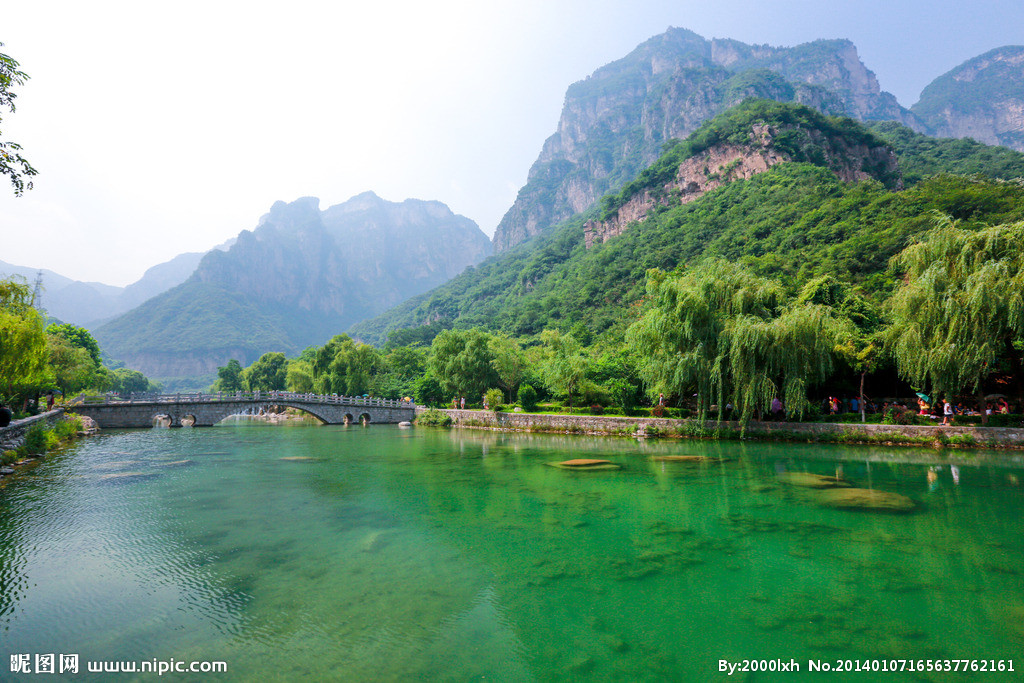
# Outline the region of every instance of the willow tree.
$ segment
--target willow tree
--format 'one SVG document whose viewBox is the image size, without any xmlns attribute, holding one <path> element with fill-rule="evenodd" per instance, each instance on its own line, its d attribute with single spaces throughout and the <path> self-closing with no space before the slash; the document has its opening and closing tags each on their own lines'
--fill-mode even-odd
<svg viewBox="0 0 1024 683">
<path fill-rule="evenodd" d="M 10 278 L 0 281 L 0 395 L 0 401 L 38 389 L 48 382 L 49 376 L 47 337 L 44 331 L 43 317 L 32 307 L 32 289 L 22 280 Z"/>
<path fill-rule="evenodd" d="M 680 394 L 697 390 L 699 412 L 704 416 L 712 404 L 733 403 L 745 423 L 758 410 L 767 409 L 775 396 L 780 397 L 790 415 L 802 415 L 808 406 L 807 395 L 808 388 L 827 379 L 834 370 L 835 349 L 841 339 L 850 333 L 849 323 L 835 317 L 830 307 L 813 304 L 790 304 L 780 283 L 756 276 L 741 265 L 719 260 L 708 260 L 677 276 L 649 270 L 647 288 L 652 307 L 629 329 L 628 338 L 643 359 L 641 371 L 652 390 Z"/>
<path fill-rule="evenodd" d="M 894 257 L 893 266 L 906 274 L 891 300 L 892 324 L 886 332 L 887 345 L 892 349 L 900 374 L 912 384 L 936 393 L 955 394 L 967 389 L 977 393 L 980 403 L 984 399 L 984 380 L 1005 362 L 1017 382 L 1019 396 L 1022 392 L 1022 360 L 1019 348 L 1024 332 L 1024 222 L 975 230 L 960 229 L 946 216 L 923 239 Z"/>
</svg>

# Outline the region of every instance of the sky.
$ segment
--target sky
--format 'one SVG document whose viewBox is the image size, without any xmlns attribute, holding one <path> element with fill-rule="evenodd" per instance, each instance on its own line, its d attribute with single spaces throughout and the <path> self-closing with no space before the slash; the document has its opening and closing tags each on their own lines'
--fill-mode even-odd
<svg viewBox="0 0 1024 683">
<path fill-rule="evenodd" d="M 1024 44 L 1024 3 L 1016 0 L 532 0 L 222 1 L 141 2 L 33 0 L 4 7 L 0 51 L 18 60 L 31 80 L 17 89 L 16 112 L 0 111 L 0 138 L 17 142 L 38 172 L 34 188 L 18 198 L 0 181 L 0 261 L 53 270 L 72 278 L 122 286 L 137 280 L 147 268 L 187 251 L 204 251 L 252 227 L 275 201 L 316 195 L 324 209 L 370 189 L 388 201 L 438 200 L 475 221 L 489 236 L 511 205 L 545 139 L 555 131 L 567 87 L 670 27 L 688 28 L 707 38 L 731 38 L 750 43 L 790 46 L 823 38 L 849 38 L 883 87 L 909 108 L 930 81 L 970 58 L 1002 45 Z"/>
</svg>

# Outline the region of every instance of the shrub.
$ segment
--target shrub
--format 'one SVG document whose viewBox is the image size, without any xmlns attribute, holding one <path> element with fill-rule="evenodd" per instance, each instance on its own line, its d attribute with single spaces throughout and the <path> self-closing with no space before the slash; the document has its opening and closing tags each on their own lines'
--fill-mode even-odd
<svg viewBox="0 0 1024 683">
<path fill-rule="evenodd" d="M 530 384 L 522 384 L 519 389 L 517 396 L 518 400 L 524 411 L 531 412 L 535 410 L 537 406 L 537 392 Z"/>
<path fill-rule="evenodd" d="M 497 411 L 501 409 L 504 396 L 502 391 L 499 389 L 488 389 L 485 394 L 485 402 L 490 410 Z"/>
<path fill-rule="evenodd" d="M 603 406 L 596 404 L 590 405 L 590 413 L 593 415 L 602 415 L 604 411 Z"/>
<path fill-rule="evenodd" d="M 41 454 L 54 447 L 60 442 L 56 434 L 42 425 L 36 424 L 29 428 L 26 434 L 24 444 L 25 452 L 29 454 Z"/>
<path fill-rule="evenodd" d="M 452 424 L 452 418 L 445 412 L 435 409 L 431 409 L 419 414 L 415 419 L 415 423 L 420 426 L 450 427 Z"/>
<path fill-rule="evenodd" d="M 54 432 L 59 440 L 66 440 L 74 436 L 83 429 L 83 423 L 79 416 L 73 414 L 69 414 L 57 423 L 54 428 Z"/>
<path fill-rule="evenodd" d="M 0 465 L 8 465 L 12 464 L 18 460 L 18 455 L 17 451 L 13 450 L 5 450 L 0 455 Z"/>
<path fill-rule="evenodd" d="M 664 406 L 660 405 L 655 405 L 652 409 L 652 415 L 656 417 L 663 417 L 665 414 L 665 410 Z"/>
</svg>

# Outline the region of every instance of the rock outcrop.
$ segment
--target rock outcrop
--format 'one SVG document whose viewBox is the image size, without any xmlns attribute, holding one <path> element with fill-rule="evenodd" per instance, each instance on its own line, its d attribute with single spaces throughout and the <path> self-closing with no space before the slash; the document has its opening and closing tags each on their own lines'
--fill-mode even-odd
<svg viewBox="0 0 1024 683">
<path fill-rule="evenodd" d="M 750 128 L 748 145 L 718 144 L 682 161 L 673 179 L 661 187 L 645 189 L 625 201 L 613 214 L 602 221 L 588 221 L 583 228 L 586 248 L 620 235 L 632 224 L 644 220 L 653 208 L 675 202 L 686 204 L 731 181 L 749 178 L 780 163 L 806 160 L 775 144 L 779 134 L 803 136 L 801 148 L 815 150 L 818 163 L 830 169 L 843 181 L 854 182 L 874 177 L 894 178 L 893 188 L 901 188 L 896 156 L 889 146 L 851 143 L 841 138 L 827 137 L 822 131 L 757 124 Z M 874 175 L 864 169 L 874 169 Z"/>
<path fill-rule="evenodd" d="M 1024 152 L 1024 46 L 1006 46 L 991 51 L 967 61 L 934 81 L 924 89 L 919 102 L 912 107 L 912 111 L 923 120 L 931 134 L 941 137 L 971 138 L 989 145 L 1001 145 Z"/>
</svg>

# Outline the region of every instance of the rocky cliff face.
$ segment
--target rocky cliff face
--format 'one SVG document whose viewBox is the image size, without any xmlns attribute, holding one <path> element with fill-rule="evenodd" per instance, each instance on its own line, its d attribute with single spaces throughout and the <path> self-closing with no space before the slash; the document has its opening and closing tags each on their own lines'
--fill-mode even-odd
<svg viewBox="0 0 1024 683">
<path fill-rule="evenodd" d="M 1001 145 L 1024 152 L 1024 46 L 1008 46 L 998 48 L 966 62 L 938 78 L 925 88 L 918 103 L 911 110 L 924 121 L 930 133 L 939 137 L 971 138 L 990 145 Z"/>
<path fill-rule="evenodd" d="M 680 163 L 673 179 L 661 187 L 645 189 L 627 200 L 610 216 L 602 221 L 588 221 L 583 228 L 586 249 L 620 235 L 633 224 L 644 220 L 652 209 L 675 202 L 686 204 L 731 181 L 748 178 L 763 172 L 780 163 L 791 161 L 806 161 L 807 154 L 796 154 L 775 144 L 780 135 L 789 136 L 791 149 L 793 135 L 802 137 L 799 149 L 811 150 L 818 164 L 828 168 L 843 181 L 854 182 L 874 177 L 892 180 L 894 189 L 901 188 L 896 156 L 889 146 L 851 143 L 840 138 L 828 137 L 820 131 L 762 124 L 750 127 L 748 144 L 718 144 L 684 160 Z M 870 174 L 864 169 L 873 169 L 874 175 Z"/>
<path fill-rule="evenodd" d="M 386 202 L 370 192 L 320 212 L 318 198 L 306 197 L 290 203 L 276 202 L 253 231 L 243 231 L 229 250 L 207 253 L 188 281 L 93 332 L 107 353 L 154 377 L 184 377 L 207 373 L 235 357 L 246 365 L 267 351 L 297 352 L 308 345 L 320 343 L 358 322 L 450 279 L 490 254 L 490 241 L 473 221 L 454 214 L 440 202 L 410 200 L 400 203 Z"/>
<path fill-rule="evenodd" d="M 504 250 L 593 205 L 600 196 L 621 186 L 658 157 L 666 140 L 684 137 L 714 116 L 745 99 L 755 97 L 805 104 L 828 114 L 844 114 L 864 120 L 895 120 L 920 129 L 918 119 L 898 105 L 893 95 L 881 91 L 875 75 L 861 63 L 855 47 L 848 40 L 818 41 L 791 48 L 749 45 L 733 40 L 708 40 L 684 29 L 671 29 L 639 46 L 633 53 L 596 71 L 588 78 L 569 87 L 556 132 L 546 142 L 516 200 L 497 227 L 494 238 L 495 251 Z"/>
</svg>

